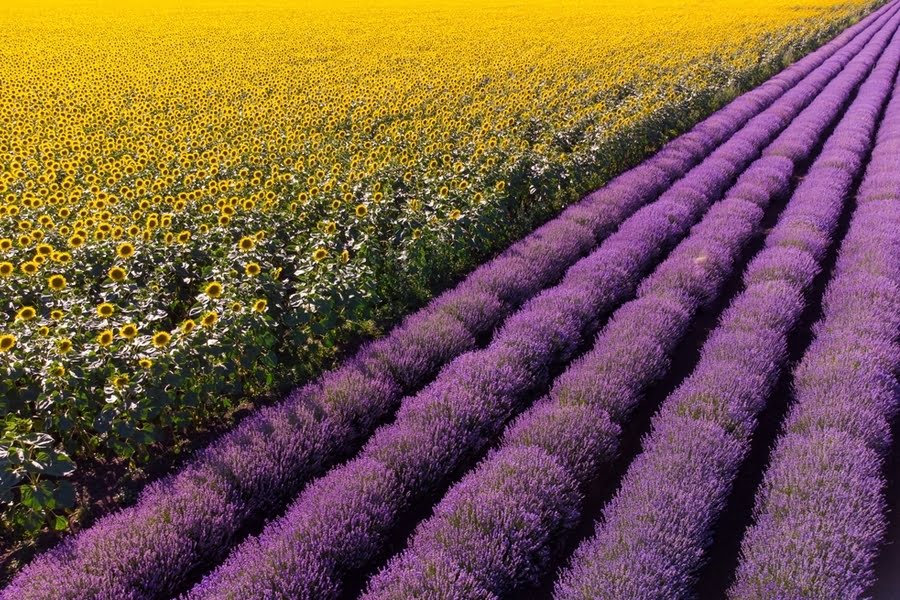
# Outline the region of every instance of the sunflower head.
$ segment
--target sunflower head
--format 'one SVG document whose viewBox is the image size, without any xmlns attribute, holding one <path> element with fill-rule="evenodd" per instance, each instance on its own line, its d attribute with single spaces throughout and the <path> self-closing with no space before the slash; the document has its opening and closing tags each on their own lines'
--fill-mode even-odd
<svg viewBox="0 0 900 600">
<path fill-rule="evenodd" d="M 361 218 L 366 216 L 368 212 L 368 210 L 367 206 L 363 204 L 358 204 L 355 209 L 355 213 L 357 217 Z"/>
<path fill-rule="evenodd" d="M 171 336 L 168 332 L 164 331 L 159 331 L 153 335 L 152 340 L 151 339 L 153 345 L 158 348 L 162 348 L 166 346 L 171 341 Z"/>
<path fill-rule="evenodd" d="M 319 262 L 325 259 L 328 255 L 327 249 L 322 248 L 318 248 L 313 252 L 312 257 L 315 262 Z"/>
<path fill-rule="evenodd" d="M 205 327 L 210 327 L 214 325 L 218 320 L 219 314 L 215 311 L 210 311 L 203 315 L 201 320 L 201 324 Z"/>
<path fill-rule="evenodd" d="M 119 282 L 123 281 L 127 275 L 126 271 L 121 267 L 115 266 L 109 269 L 108 274 L 109 278 L 114 281 Z"/>
<path fill-rule="evenodd" d="M 15 319 L 17 320 L 28 321 L 34 319 L 37 315 L 36 308 L 29 306 L 24 307 L 20 308 L 16 315 Z"/>
<path fill-rule="evenodd" d="M 244 251 L 248 251 L 254 248 L 256 241 L 255 239 L 251 237 L 245 236 L 240 239 L 237 245 L 240 250 Z"/>
<path fill-rule="evenodd" d="M 73 346 L 72 341 L 68 338 L 59 338 L 56 344 L 58 352 L 61 354 L 66 354 L 72 350 Z"/>
<path fill-rule="evenodd" d="M 264 313 L 267 309 L 267 300 L 263 299 L 256 299 L 253 303 L 253 311 L 259 313 Z"/>
<path fill-rule="evenodd" d="M 101 346 L 105 347 L 110 345 L 113 341 L 114 335 L 112 330 L 103 330 L 97 337 L 97 343 Z"/>
<path fill-rule="evenodd" d="M 126 242 L 119 245 L 117 249 L 117 255 L 121 258 L 125 259 L 129 258 L 134 255 L 135 250 L 134 246 L 130 243 Z"/>
<path fill-rule="evenodd" d="M 204 290 L 205 294 L 211 298 L 215 299 L 221 297 L 223 290 L 223 286 L 220 282 L 214 281 L 207 284 Z"/>
<path fill-rule="evenodd" d="M 0 262 L 0 276 L 4 277 L 8 277 L 12 275 L 14 271 L 14 265 L 9 262 Z"/>
<path fill-rule="evenodd" d="M 180 324 L 179 328 L 181 332 L 187 334 L 194 330 L 196 323 L 193 319 L 187 319 Z"/>
<path fill-rule="evenodd" d="M 51 290 L 56 291 L 60 291 L 65 289 L 67 283 L 65 277 L 59 274 L 55 274 L 50 276 L 48 280 L 48 285 Z"/>
<path fill-rule="evenodd" d="M 7 352 L 11 350 L 15 347 L 17 339 L 14 335 L 10 334 L 0 334 L 0 352 Z"/>
<path fill-rule="evenodd" d="M 132 339 L 137 336 L 138 332 L 138 326 L 132 323 L 124 325 L 119 329 L 119 335 L 123 338 L 128 339 Z"/>
<path fill-rule="evenodd" d="M 115 312 L 115 308 L 112 304 L 104 302 L 97 306 L 96 313 L 102 318 L 108 318 L 112 316 Z"/>
<path fill-rule="evenodd" d="M 153 362 L 151 359 L 147 358 L 141 358 L 138 362 L 139 366 L 144 369 L 149 369 L 153 366 Z"/>
</svg>

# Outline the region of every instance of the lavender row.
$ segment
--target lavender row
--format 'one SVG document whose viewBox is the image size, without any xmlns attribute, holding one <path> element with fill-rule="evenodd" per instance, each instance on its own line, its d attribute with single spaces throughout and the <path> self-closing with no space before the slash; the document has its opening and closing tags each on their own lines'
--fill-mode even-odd
<svg viewBox="0 0 900 600">
<path fill-rule="evenodd" d="M 794 402 L 774 450 L 754 509 L 755 523 L 746 533 L 742 546 L 742 556 L 731 598 L 862 598 L 873 581 L 874 563 L 886 528 L 883 461 L 891 445 L 891 423 L 898 410 L 900 358 L 900 136 L 900 84 L 896 85 L 883 121 L 869 167 L 858 194 L 858 206 L 824 299 L 823 319 L 815 326 L 816 337 L 794 374 Z"/>
<path fill-rule="evenodd" d="M 259 412 L 209 448 L 178 474 L 148 488 L 136 506 L 111 516 L 42 557 L 20 575 L 3 598 L 153 598 L 177 591 L 194 570 L 219 559 L 250 520 L 277 508 L 308 481 L 360 445 L 378 422 L 393 412 L 401 396 L 427 380 L 441 364 L 473 346 L 475 338 L 485 334 L 537 289 L 554 281 L 562 269 L 708 154 L 712 149 L 852 39 L 896 9 L 893 5 L 883 8 L 755 90 L 743 96 L 669 144 L 659 154 L 611 182 L 473 274 L 455 290 L 444 295 L 344 367 L 296 393 L 280 405 Z"/>
<path fill-rule="evenodd" d="M 550 394 L 509 428 L 500 449 L 454 487 L 434 511 L 434 516 L 419 526 L 408 548 L 369 584 L 369 600 L 423 596 L 462 597 L 466 589 L 479 589 L 485 595 L 506 596 L 536 584 L 545 575 L 567 533 L 580 519 L 582 500 L 578 492 L 601 475 L 617 456 L 620 428 L 643 397 L 646 388 L 667 372 L 672 354 L 700 308 L 715 301 L 749 241 L 761 231 L 764 213 L 773 199 L 786 196 L 797 165 L 808 159 L 870 67 L 886 41 L 883 32 L 817 97 L 741 176 L 724 201 L 715 206 L 663 264 L 641 286 L 637 299 L 620 308 L 597 338 L 594 349 L 577 361 L 557 381 Z M 797 198 L 772 236 L 780 235 L 817 208 Z M 857 130 L 845 121 L 836 137 L 843 139 Z M 831 221 L 836 223 L 843 196 L 832 202 Z M 812 179 L 808 179 L 804 189 L 813 190 Z M 869 106 L 871 101 L 858 100 L 857 105 Z"/>
<path fill-rule="evenodd" d="M 499 433 L 506 422 L 525 407 L 530 396 L 547 384 L 553 366 L 566 363 L 603 316 L 634 292 L 642 276 L 689 228 L 758 154 L 825 86 L 876 32 L 866 33 L 833 56 L 804 81 L 783 96 L 654 203 L 640 210 L 592 254 L 570 269 L 560 285 L 537 296 L 507 322 L 486 349 L 466 354 L 451 363 L 431 386 L 404 402 L 394 423 L 379 430 L 357 458 L 308 487 L 283 517 L 267 527 L 261 536 L 247 541 L 217 570 L 192 591 L 191 598 L 252 598 L 272 595 L 325 598 L 342 594 L 345 579 L 365 568 L 385 550 L 386 542 L 405 514 L 419 502 L 444 488 L 455 474 L 473 462 Z"/>
<path fill-rule="evenodd" d="M 644 444 L 644 451 L 633 461 L 615 497 L 604 510 L 604 517 L 594 537 L 577 550 L 573 563 L 557 584 L 556 597 L 563 599 L 591 597 L 655 597 L 678 598 L 689 596 L 713 536 L 714 527 L 728 499 L 739 470 L 746 458 L 758 420 L 787 362 L 788 336 L 797 325 L 806 306 L 805 297 L 822 268 L 844 205 L 850 198 L 853 182 L 863 169 L 883 106 L 890 93 L 900 60 L 900 35 L 895 35 L 899 19 L 895 19 L 845 71 L 849 78 L 859 80 L 879 61 L 802 184 L 798 188 L 763 251 L 752 261 L 744 275 L 745 289 L 732 303 L 702 350 L 701 359 L 691 376 L 665 401 Z M 808 112 L 834 114 L 853 89 L 847 86 L 819 97 Z M 803 140 L 803 136 L 791 131 L 790 140 Z M 893 36 L 893 43 L 881 53 Z"/>
</svg>

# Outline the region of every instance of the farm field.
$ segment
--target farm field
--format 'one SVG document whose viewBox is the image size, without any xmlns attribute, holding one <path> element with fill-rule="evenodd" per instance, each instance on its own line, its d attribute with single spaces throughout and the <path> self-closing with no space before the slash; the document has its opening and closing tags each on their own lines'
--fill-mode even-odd
<svg viewBox="0 0 900 600">
<path fill-rule="evenodd" d="M 7 316 L 0 343 L 2 527 L 12 547 L 50 530 L 76 530 L 17 570 L 0 598 L 167 598 L 856 598 L 893 592 L 885 543 L 895 539 L 894 431 L 900 346 L 900 3 L 806 1 L 586 3 L 450 3 L 426 10 L 395 0 L 366 6 L 202 4 L 87 10 L 8 9 L 1 66 L 0 131 L 0 308 Z M 79 481 L 79 463 L 139 470 L 158 454 L 173 461 L 172 470 L 119 510 L 96 509 Z M 283 395 L 227 428 L 233 411 L 250 397 Z M 188 456 L 172 456 L 210 426 L 227 430 Z"/>
</svg>

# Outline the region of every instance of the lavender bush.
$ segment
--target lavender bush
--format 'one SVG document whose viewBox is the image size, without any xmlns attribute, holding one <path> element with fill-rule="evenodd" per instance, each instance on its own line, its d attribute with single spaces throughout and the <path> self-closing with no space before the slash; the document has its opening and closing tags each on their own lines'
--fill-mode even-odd
<svg viewBox="0 0 900 600">
<path fill-rule="evenodd" d="M 891 423 L 897 412 L 900 393 L 896 376 L 900 367 L 900 174 L 900 84 L 896 85 L 878 133 L 877 142 L 857 197 L 858 206 L 841 249 L 835 271 L 824 298 L 822 319 L 815 327 L 816 336 L 794 373 L 794 401 L 772 455 L 754 508 L 755 524 L 747 531 L 742 546 L 742 557 L 730 598 L 862 598 L 873 581 L 874 564 L 886 527 L 883 462 L 891 443 Z M 885 70 L 881 76 L 887 86 L 892 76 Z"/>
</svg>

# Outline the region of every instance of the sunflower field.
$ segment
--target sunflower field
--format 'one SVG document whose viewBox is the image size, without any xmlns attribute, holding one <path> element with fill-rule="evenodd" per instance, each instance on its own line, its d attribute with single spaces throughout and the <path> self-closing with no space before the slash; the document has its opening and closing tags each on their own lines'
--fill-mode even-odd
<svg viewBox="0 0 900 600">
<path fill-rule="evenodd" d="M 426 5 L 405 0 L 315 2 L 163 1 L 147 6 L 82 2 L 22 3 L 0 9 L 0 473 L 0 520 L 4 529 L 26 536 L 43 528 L 67 529 L 79 497 L 76 465 L 82 460 L 122 460 L 136 466 L 230 412 L 242 398 L 274 392 L 326 369 L 344 348 L 370 337 L 580 195 L 634 163 L 722 103 L 824 42 L 877 4 L 867 0 L 636 0 L 626 2 L 451 0 Z"/>
</svg>

